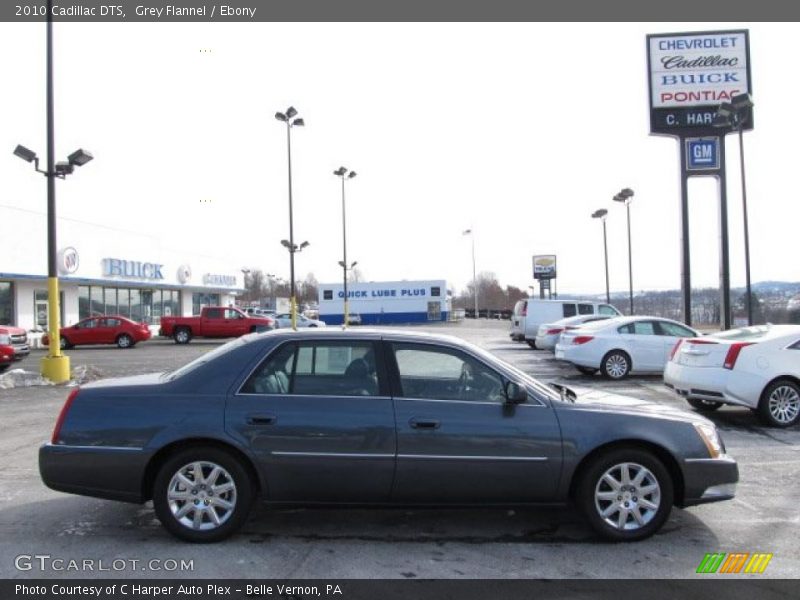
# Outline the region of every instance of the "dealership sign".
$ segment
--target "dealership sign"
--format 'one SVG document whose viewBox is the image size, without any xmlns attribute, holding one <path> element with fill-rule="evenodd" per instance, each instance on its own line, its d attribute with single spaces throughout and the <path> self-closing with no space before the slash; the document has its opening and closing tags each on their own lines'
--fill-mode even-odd
<svg viewBox="0 0 800 600">
<path fill-rule="evenodd" d="M 213 274 L 208 273 L 203 275 L 203 282 L 205 285 L 226 286 L 236 286 L 236 277 L 231 275 Z"/>
<path fill-rule="evenodd" d="M 747 30 L 704 32 L 647 35 L 651 124 L 651 133 L 679 135 L 683 132 L 694 130 L 710 129 L 719 105 L 724 102 L 730 102 L 734 95 L 752 93 L 749 57 L 749 39 Z M 752 115 L 745 126 L 752 129 Z"/>
<path fill-rule="evenodd" d="M 163 265 L 154 263 L 124 260 L 115 258 L 105 258 L 103 261 L 103 272 L 104 276 L 113 277 L 125 277 L 150 280 L 160 280 L 164 279 L 162 272 Z"/>
<path fill-rule="evenodd" d="M 60 273 L 66 275 L 73 274 L 78 270 L 79 264 L 79 256 L 77 250 L 73 247 L 65 247 L 58 254 L 58 269 Z"/>
<path fill-rule="evenodd" d="M 533 256 L 533 275 L 534 279 L 552 279 L 556 278 L 556 255 L 539 255 L 537 256 Z"/>
</svg>

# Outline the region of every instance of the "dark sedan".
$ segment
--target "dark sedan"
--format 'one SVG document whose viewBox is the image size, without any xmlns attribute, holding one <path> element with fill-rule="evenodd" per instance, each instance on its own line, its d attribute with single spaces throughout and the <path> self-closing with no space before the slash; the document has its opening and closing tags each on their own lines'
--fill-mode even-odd
<svg viewBox="0 0 800 600">
<path fill-rule="evenodd" d="M 448 337 L 406 332 L 305 330 L 252 334 L 225 344 L 174 372 L 95 382 L 71 393 L 60 414 L 50 442 L 40 449 L 40 473 L 47 486 L 60 491 L 140 503 L 152 498 L 160 522 L 175 536 L 193 542 L 214 542 L 233 534 L 244 522 L 256 496 L 271 504 L 440 505 L 511 505 L 574 502 L 597 532 L 611 540 L 639 540 L 655 533 L 667 519 L 673 505 L 684 506 L 733 498 L 738 475 L 737 463 L 728 456 L 712 422 L 696 414 L 627 398 L 545 385 L 473 345 Z"/>
</svg>

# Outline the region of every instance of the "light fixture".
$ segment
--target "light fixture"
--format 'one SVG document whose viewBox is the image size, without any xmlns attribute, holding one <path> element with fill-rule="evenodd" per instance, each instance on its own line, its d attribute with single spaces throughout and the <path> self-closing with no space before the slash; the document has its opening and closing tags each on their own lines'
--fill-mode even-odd
<svg viewBox="0 0 800 600">
<path fill-rule="evenodd" d="M 291 118 L 297 115 L 297 110 L 292 106 L 290 106 L 286 111 L 286 117 Z"/>
<path fill-rule="evenodd" d="M 275 114 L 275 118 L 280 121 L 284 122 L 288 122 L 288 118 L 284 114 L 280 112 L 276 112 Z"/>
<path fill-rule="evenodd" d="M 13 153 L 13 154 L 27 162 L 32 162 L 37 159 L 36 153 L 29 149 L 21 145 L 17 145 Z"/>
<path fill-rule="evenodd" d="M 78 166 L 82 166 L 93 160 L 93 155 L 90 153 L 82 149 L 78 149 L 67 157 L 68 161 L 70 165 Z"/>
</svg>

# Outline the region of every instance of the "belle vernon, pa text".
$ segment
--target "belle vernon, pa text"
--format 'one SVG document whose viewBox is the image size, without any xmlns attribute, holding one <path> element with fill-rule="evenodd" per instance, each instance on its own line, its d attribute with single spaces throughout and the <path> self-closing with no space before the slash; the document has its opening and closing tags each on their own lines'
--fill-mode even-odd
<svg viewBox="0 0 800 600">
<path fill-rule="evenodd" d="M 244 591 L 247 597 L 268 596 L 284 597 L 303 596 L 343 595 L 341 587 L 335 584 L 328 584 L 323 587 L 312 585 L 296 585 L 274 584 L 247 585 L 242 588 L 215 584 L 202 585 L 148 585 L 123 583 L 107 585 L 70 585 L 66 584 L 34 585 L 16 584 L 15 595 L 20 596 L 29 595 L 33 596 L 44 595 L 77 596 L 98 597 L 117 594 L 157 598 L 162 597 L 187 596 L 191 597 L 199 594 L 218 595 L 222 596 Z"/>
</svg>

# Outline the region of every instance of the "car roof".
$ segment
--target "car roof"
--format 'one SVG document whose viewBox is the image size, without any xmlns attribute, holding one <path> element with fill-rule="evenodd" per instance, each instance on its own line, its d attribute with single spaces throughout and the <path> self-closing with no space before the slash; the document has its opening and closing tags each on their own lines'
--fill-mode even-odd
<svg viewBox="0 0 800 600">
<path fill-rule="evenodd" d="M 324 328 L 300 329 L 296 331 L 283 328 L 270 331 L 251 334 L 246 337 L 252 340 L 262 339 L 266 337 L 286 339 L 339 339 L 344 340 L 351 339 L 355 340 L 362 339 L 387 339 L 395 341 L 420 342 L 441 342 L 446 344 L 466 347 L 470 345 L 460 338 L 454 336 L 420 331 L 410 331 L 405 329 L 385 328 L 378 329 L 360 327 L 356 329 L 343 329 L 336 327 Z"/>
</svg>

